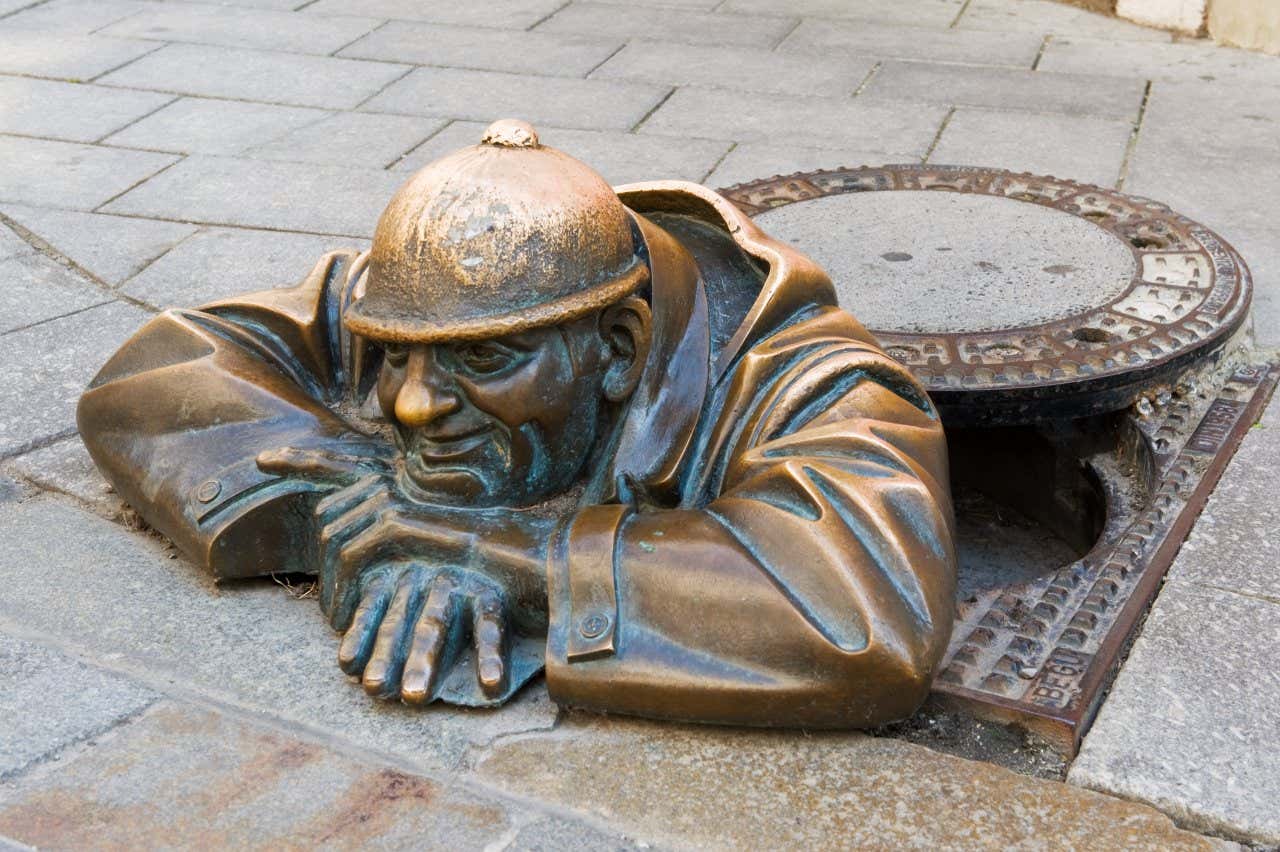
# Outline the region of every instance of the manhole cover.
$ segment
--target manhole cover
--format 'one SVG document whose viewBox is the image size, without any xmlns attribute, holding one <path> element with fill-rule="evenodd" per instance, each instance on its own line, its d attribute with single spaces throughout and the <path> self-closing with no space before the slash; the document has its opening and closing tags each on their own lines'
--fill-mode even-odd
<svg viewBox="0 0 1280 852">
<path fill-rule="evenodd" d="M 957 624 L 933 693 L 982 716 L 1021 723 L 1073 754 L 1162 578 L 1239 442 L 1276 385 L 1277 368 L 1252 364 L 1237 342 L 1249 309 L 1251 286 L 1248 270 L 1233 249 L 1208 229 L 1155 202 L 1063 180 L 977 168 L 909 165 L 842 169 L 769 178 L 720 190 L 771 234 L 805 250 L 832 275 L 842 304 L 867 325 L 891 354 L 914 370 L 938 404 L 951 439 L 961 563 Z"/>
<path fill-rule="evenodd" d="M 805 250 L 833 276 L 842 303 L 873 331 L 887 350 L 923 380 L 949 423 L 1011 423 L 1084 415 L 1123 408 L 1151 384 L 1173 376 L 1229 339 L 1247 317 L 1251 286 L 1246 268 L 1232 249 L 1208 229 L 1155 202 L 1064 180 L 976 168 L 910 165 L 840 169 L 764 179 L 721 191 L 770 233 Z"/>
</svg>

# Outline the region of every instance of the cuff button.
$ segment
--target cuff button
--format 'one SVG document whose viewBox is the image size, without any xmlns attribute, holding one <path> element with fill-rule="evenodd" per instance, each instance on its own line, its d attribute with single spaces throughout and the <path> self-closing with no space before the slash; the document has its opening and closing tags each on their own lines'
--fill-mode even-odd
<svg viewBox="0 0 1280 852">
<path fill-rule="evenodd" d="M 606 615 L 597 613 L 589 615 L 583 618 L 579 626 L 579 632 L 584 638 L 591 639 L 597 638 L 606 632 L 610 625 L 611 619 Z"/>
<path fill-rule="evenodd" d="M 209 503 L 218 497 L 222 489 L 221 484 L 218 479 L 211 479 L 202 483 L 198 488 L 195 495 L 198 501 L 202 503 Z"/>
</svg>

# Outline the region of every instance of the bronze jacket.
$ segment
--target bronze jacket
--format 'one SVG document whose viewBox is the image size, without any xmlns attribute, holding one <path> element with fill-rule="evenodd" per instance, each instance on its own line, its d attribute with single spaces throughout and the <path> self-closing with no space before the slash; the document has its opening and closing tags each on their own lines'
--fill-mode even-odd
<svg viewBox="0 0 1280 852">
<path fill-rule="evenodd" d="M 712 191 L 680 181 L 623 186 L 618 193 L 634 214 L 651 274 L 654 340 L 641 385 L 618 420 L 605 460 L 592 472 L 578 509 L 553 540 L 548 567 L 550 613 L 545 662 L 549 693 L 559 703 L 605 711 L 713 722 L 827 727 L 872 725 L 911 713 L 926 694 L 952 627 L 955 562 L 945 443 L 938 417 L 921 386 L 837 305 L 830 279 L 808 259 L 761 233 L 747 217 Z M 105 365 L 79 404 L 80 431 L 90 453 L 117 490 L 151 523 L 219 578 L 311 569 L 311 553 L 292 532 L 307 526 L 318 485 L 262 474 L 254 464 L 258 452 L 283 446 L 320 447 L 370 431 L 360 406 L 376 374 L 376 350 L 345 332 L 339 320 L 364 263 L 354 252 L 327 254 L 301 285 L 156 316 Z"/>
</svg>

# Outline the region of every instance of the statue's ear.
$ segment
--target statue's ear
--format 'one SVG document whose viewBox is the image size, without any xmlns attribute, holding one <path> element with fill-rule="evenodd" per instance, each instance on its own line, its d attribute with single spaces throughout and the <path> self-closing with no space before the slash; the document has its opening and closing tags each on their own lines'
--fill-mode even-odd
<svg viewBox="0 0 1280 852">
<path fill-rule="evenodd" d="M 631 296 L 601 311 L 599 326 L 600 335 L 608 348 L 606 373 L 603 382 L 603 390 L 607 399 L 616 403 L 628 398 L 639 383 L 650 348 L 652 336 L 652 318 L 649 304 L 641 297 Z"/>
</svg>

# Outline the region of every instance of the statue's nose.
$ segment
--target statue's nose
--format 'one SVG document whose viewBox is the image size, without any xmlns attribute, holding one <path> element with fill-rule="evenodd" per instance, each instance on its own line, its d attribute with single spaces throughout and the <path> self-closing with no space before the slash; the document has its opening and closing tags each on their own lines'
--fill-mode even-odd
<svg viewBox="0 0 1280 852">
<path fill-rule="evenodd" d="M 404 383 L 397 394 L 394 409 L 396 419 L 402 424 L 409 427 L 425 426 L 458 410 L 461 405 L 461 399 L 451 376 L 439 366 L 432 351 L 428 349 L 411 354 Z"/>
</svg>

